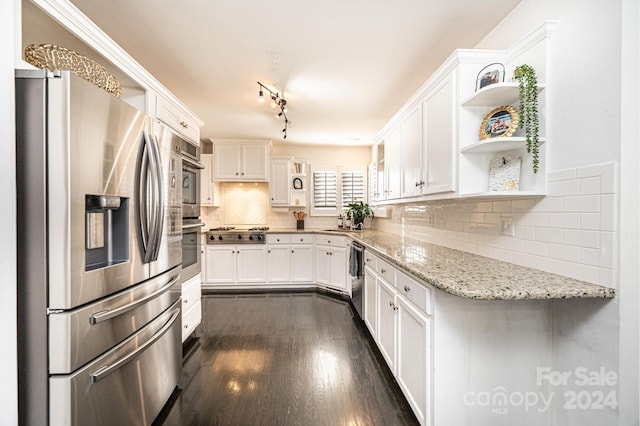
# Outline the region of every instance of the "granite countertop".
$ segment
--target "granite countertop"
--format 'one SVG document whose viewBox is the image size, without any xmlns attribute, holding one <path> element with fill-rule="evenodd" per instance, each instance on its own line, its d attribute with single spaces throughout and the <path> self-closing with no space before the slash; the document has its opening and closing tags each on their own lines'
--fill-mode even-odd
<svg viewBox="0 0 640 426">
<path fill-rule="evenodd" d="M 394 264 L 439 289 L 451 294 L 471 299 L 494 300 L 538 299 L 604 298 L 613 298 L 616 290 L 605 287 L 534 269 L 428 243 L 399 235 L 372 230 L 343 232 L 314 229 L 297 230 L 293 229 L 270 229 L 268 233 L 322 233 L 344 235 L 361 243 L 379 257 Z"/>
</svg>

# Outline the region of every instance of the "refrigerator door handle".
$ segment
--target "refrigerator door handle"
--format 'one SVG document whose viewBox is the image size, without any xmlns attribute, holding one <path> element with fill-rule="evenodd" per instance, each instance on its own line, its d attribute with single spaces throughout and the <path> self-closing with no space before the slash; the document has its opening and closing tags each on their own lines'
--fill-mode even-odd
<svg viewBox="0 0 640 426">
<path fill-rule="evenodd" d="M 136 301 L 112 310 L 105 310 L 95 313 L 90 316 L 90 324 L 94 325 L 108 320 L 123 314 L 131 310 L 166 292 L 179 280 L 180 276 L 178 276 L 172 279 L 162 287 L 155 291 Z"/>
<path fill-rule="evenodd" d="M 152 253 L 151 260 L 153 261 L 157 260 L 159 253 L 164 223 L 164 212 L 165 208 L 163 187 L 164 189 L 162 166 L 158 142 L 155 135 L 151 135 L 151 146 L 152 150 L 153 164 L 151 165 L 155 192 L 155 201 L 154 210 L 155 218 L 153 231 L 152 248 Z"/>
<path fill-rule="evenodd" d="M 137 198 L 139 218 L 141 233 L 141 239 L 143 251 L 143 263 L 150 263 L 150 252 L 151 236 L 148 201 L 148 187 L 149 183 L 148 176 L 149 176 L 150 148 L 151 143 L 147 132 L 143 129 L 143 143 L 140 162 L 137 191 Z"/>
<path fill-rule="evenodd" d="M 105 365 L 89 375 L 91 383 L 96 383 L 133 360 L 136 356 L 144 351 L 152 345 L 166 333 L 180 316 L 181 310 L 180 305 L 172 311 L 171 317 L 167 323 L 154 335 L 148 340 L 133 351 L 110 365 Z"/>
</svg>

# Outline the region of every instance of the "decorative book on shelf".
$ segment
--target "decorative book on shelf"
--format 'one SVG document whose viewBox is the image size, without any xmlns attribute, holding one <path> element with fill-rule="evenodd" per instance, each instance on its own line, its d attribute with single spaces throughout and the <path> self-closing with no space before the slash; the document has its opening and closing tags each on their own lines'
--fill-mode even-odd
<svg viewBox="0 0 640 426">
<path fill-rule="evenodd" d="M 519 191 L 519 184 L 521 164 L 522 160 L 520 156 L 508 155 L 501 155 L 491 160 L 490 167 L 490 171 L 488 187 L 488 191 L 492 192 L 515 191 Z"/>
</svg>

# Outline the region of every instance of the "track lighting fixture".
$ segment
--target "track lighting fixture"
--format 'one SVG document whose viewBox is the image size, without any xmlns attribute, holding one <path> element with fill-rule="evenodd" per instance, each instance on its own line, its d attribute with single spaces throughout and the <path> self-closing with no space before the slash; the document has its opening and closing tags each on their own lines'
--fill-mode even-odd
<svg viewBox="0 0 640 426">
<path fill-rule="evenodd" d="M 287 132 L 289 124 L 291 123 L 286 114 L 287 110 L 286 106 L 287 102 L 284 98 L 284 93 L 281 98 L 279 93 L 270 89 L 258 81 L 257 83 L 259 86 L 259 95 L 258 100 L 263 103 L 264 99 L 264 93 L 265 89 L 270 95 L 271 103 L 271 108 L 279 108 L 279 111 L 276 116 L 278 118 L 284 118 L 284 127 L 282 130 L 284 140 L 287 138 Z"/>
</svg>

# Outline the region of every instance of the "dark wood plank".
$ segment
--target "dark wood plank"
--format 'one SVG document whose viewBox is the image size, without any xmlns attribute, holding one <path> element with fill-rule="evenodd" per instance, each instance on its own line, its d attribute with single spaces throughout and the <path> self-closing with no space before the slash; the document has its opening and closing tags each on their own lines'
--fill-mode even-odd
<svg viewBox="0 0 640 426">
<path fill-rule="evenodd" d="M 194 349 L 186 356 L 182 381 L 174 403 L 156 423 L 167 425 L 398 425 L 418 424 L 410 408 L 360 323 L 354 321 L 352 310 L 347 302 L 327 295 L 315 293 L 280 293 L 203 296 L 203 320 L 198 332 L 200 337 Z"/>
</svg>

